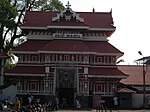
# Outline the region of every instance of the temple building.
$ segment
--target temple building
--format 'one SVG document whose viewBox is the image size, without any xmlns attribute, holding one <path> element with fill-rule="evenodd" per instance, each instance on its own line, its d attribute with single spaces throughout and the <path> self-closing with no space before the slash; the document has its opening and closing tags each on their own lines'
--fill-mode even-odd
<svg viewBox="0 0 150 112">
<path fill-rule="evenodd" d="M 108 105 L 113 103 L 112 99 L 114 95 L 117 91 L 119 82 L 122 79 L 127 78 L 127 75 L 126 75 L 118 69 L 116 63 L 117 59 L 123 55 L 123 52 L 122 52 L 109 43 L 109 37 L 114 33 L 116 28 L 113 23 L 112 11 L 108 12 L 95 12 L 93 9 L 93 12 L 75 12 L 71 9 L 71 5 L 68 3 L 65 8 L 62 12 L 48 11 L 26 11 L 24 21 L 24 23 L 21 28 L 27 37 L 27 41 L 17 47 L 12 51 L 18 58 L 18 62 L 16 67 L 10 71 L 6 73 L 6 80 L 15 78 L 17 82 L 17 96 L 25 96 L 31 94 L 37 97 L 41 97 L 46 100 L 47 98 L 51 98 L 55 96 L 59 98 L 60 106 L 65 101 L 68 106 L 73 106 L 76 98 L 80 100 L 82 107 L 95 107 L 96 103 L 99 98 L 104 100 Z"/>
</svg>

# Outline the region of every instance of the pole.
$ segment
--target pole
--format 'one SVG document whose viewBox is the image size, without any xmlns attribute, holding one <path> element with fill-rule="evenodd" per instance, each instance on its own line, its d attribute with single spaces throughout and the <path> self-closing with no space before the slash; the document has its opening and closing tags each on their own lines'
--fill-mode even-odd
<svg viewBox="0 0 150 112">
<path fill-rule="evenodd" d="M 143 60 L 143 108 L 145 108 L 145 93 L 146 95 L 145 86 L 146 88 L 145 83 L 145 72 L 144 59 Z"/>
<path fill-rule="evenodd" d="M 143 108 L 145 108 L 145 93 L 146 95 L 145 86 L 146 88 L 145 83 L 145 75 L 146 75 L 144 63 L 144 57 L 141 51 L 138 51 L 138 52 L 143 58 Z"/>
</svg>

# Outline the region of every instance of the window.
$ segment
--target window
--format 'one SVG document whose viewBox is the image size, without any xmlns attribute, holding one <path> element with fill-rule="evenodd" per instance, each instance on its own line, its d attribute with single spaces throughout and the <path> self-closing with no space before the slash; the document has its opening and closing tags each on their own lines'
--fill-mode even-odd
<svg viewBox="0 0 150 112">
<path fill-rule="evenodd" d="M 97 57 L 97 60 L 95 60 L 99 63 L 102 63 L 102 57 Z"/>
<path fill-rule="evenodd" d="M 52 61 L 55 61 L 55 56 L 56 55 L 52 54 Z"/>
<path fill-rule="evenodd" d="M 19 55 L 19 59 L 18 59 L 21 63 L 23 60 L 23 56 L 21 55 Z"/>
<path fill-rule="evenodd" d="M 82 55 L 79 55 L 79 62 L 82 62 Z"/>
<path fill-rule="evenodd" d="M 89 56 L 88 55 L 84 55 L 84 62 L 87 63 L 89 62 Z"/>
<path fill-rule="evenodd" d="M 37 61 L 37 56 L 32 56 L 31 59 L 31 61 Z"/>
<path fill-rule="evenodd" d="M 30 90 L 34 91 L 38 90 L 38 85 L 36 81 L 32 81 L 34 82 L 30 82 Z"/>
<path fill-rule="evenodd" d="M 64 57 L 64 61 L 69 61 L 69 55 L 65 55 Z"/>
<path fill-rule="evenodd" d="M 98 92 L 104 92 L 104 85 L 102 84 L 96 84 L 96 86 L 95 91 Z"/>
<path fill-rule="evenodd" d="M 71 60 L 72 61 L 74 61 L 74 55 L 72 55 Z"/>
<path fill-rule="evenodd" d="M 59 60 L 62 61 L 62 55 L 59 55 Z"/>
</svg>

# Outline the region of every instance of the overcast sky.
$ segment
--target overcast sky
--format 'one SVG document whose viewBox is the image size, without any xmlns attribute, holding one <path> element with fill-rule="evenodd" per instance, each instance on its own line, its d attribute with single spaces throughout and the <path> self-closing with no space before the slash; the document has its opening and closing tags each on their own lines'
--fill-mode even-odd
<svg viewBox="0 0 150 112">
<path fill-rule="evenodd" d="M 145 56 L 150 56 L 150 9 L 150 0 L 69 0 L 71 7 L 73 11 L 87 12 L 91 12 L 94 7 L 96 13 L 97 12 L 109 12 L 111 9 L 112 7 L 112 14 L 114 22 L 114 26 L 116 26 L 116 30 L 114 34 L 109 38 L 109 42 L 124 53 L 124 56 L 120 58 L 125 60 L 125 62 L 121 64 L 136 64 L 132 62 L 137 59 L 143 57 L 138 54 L 138 51 L 141 51 L 144 57 Z M 61 1 L 65 6 L 67 4 L 68 0 L 61 0 Z"/>
</svg>

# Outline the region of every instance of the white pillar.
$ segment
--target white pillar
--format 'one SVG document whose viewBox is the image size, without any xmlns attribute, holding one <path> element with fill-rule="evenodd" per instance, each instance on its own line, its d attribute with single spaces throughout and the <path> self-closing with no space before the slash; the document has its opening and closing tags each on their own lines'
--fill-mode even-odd
<svg viewBox="0 0 150 112">
<path fill-rule="evenodd" d="M 79 77 L 78 66 L 77 68 L 77 73 L 76 71 L 77 76 L 76 74 L 77 86 L 77 95 L 79 95 Z"/>
<path fill-rule="evenodd" d="M 55 69 L 53 82 L 54 83 L 53 86 L 53 95 L 56 95 L 56 84 L 57 78 L 56 74 L 57 76 L 56 71 L 56 67 Z"/>
</svg>

